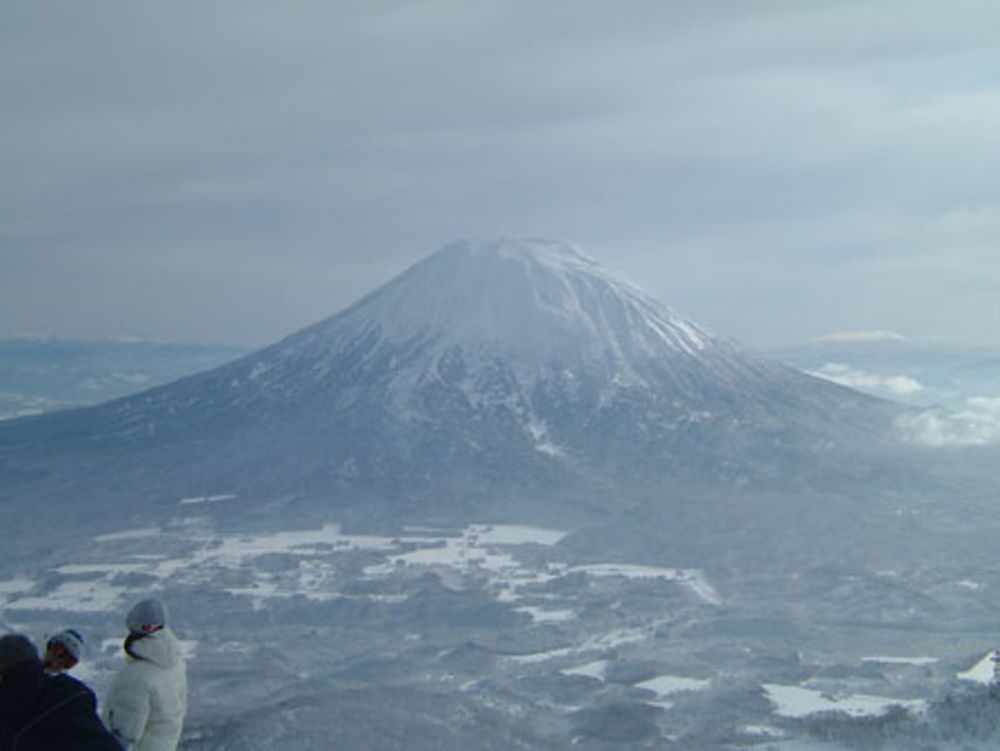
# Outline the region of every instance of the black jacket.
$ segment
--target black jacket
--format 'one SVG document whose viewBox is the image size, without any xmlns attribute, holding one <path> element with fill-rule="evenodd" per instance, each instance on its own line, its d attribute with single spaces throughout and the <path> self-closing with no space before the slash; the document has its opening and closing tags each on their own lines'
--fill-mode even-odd
<svg viewBox="0 0 1000 751">
<path fill-rule="evenodd" d="M 96 713 L 96 700 L 94 694 L 85 684 L 65 674 L 47 675 L 39 661 L 19 663 L 7 669 L 0 680 L 0 751 L 122 751 L 122 747 L 106 729 Z"/>
</svg>

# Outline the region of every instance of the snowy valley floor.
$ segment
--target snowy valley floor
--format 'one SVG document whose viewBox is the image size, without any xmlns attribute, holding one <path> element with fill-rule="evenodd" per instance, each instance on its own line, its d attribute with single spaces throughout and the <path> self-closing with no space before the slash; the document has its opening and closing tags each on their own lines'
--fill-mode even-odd
<svg viewBox="0 0 1000 751">
<path fill-rule="evenodd" d="M 41 637 L 55 628 L 74 624 L 88 634 L 89 653 L 77 673 L 101 694 L 120 663 L 121 615 L 132 600 L 154 591 L 167 600 L 190 659 L 191 707 L 184 748 L 370 748 L 464 748 L 475 739 L 476 748 L 761 748 L 852 747 L 911 736 L 942 698 L 959 696 L 982 702 L 991 675 L 997 572 L 868 572 L 851 569 L 759 573 L 650 566 L 637 562 L 570 559 L 560 546 L 563 530 L 481 524 L 458 529 L 412 528 L 397 537 L 345 534 L 337 524 L 263 534 L 220 532 L 202 509 L 220 510 L 234 497 L 182 498 L 173 523 L 100 536 L 81 555 L 36 569 L 29 562 L 0 581 L 0 626 Z M 962 741 L 970 748 L 991 730 L 977 728 Z M 943 735 L 926 739 L 925 748 L 951 748 Z"/>
</svg>

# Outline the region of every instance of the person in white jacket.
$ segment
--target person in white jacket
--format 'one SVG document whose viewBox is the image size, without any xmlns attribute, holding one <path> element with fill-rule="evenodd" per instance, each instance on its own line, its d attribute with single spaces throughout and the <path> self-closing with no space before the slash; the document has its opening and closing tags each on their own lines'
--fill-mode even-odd
<svg viewBox="0 0 1000 751">
<path fill-rule="evenodd" d="M 187 687 L 186 668 L 177 638 L 167 626 L 165 605 L 155 598 L 137 602 L 125 616 L 129 634 L 125 640 L 126 665 L 113 681 L 105 701 L 103 711 L 105 724 L 127 751 L 175 751 L 180 738 L 187 702 Z"/>
</svg>

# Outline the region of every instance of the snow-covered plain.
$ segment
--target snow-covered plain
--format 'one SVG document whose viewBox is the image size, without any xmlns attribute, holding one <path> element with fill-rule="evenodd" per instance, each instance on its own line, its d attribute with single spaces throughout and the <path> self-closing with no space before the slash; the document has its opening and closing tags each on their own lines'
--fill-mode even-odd
<svg viewBox="0 0 1000 751">
<path fill-rule="evenodd" d="M 564 669 L 560 671 L 563 675 L 574 676 L 582 676 L 592 678 L 603 681 L 609 664 L 608 660 L 598 660 L 574 667 Z"/>
<path fill-rule="evenodd" d="M 97 623 L 108 614 L 120 614 L 135 597 L 151 592 L 210 590 L 213 598 L 225 598 L 227 612 L 256 612 L 265 623 L 287 608 L 344 608 L 349 601 L 361 608 L 405 608 L 422 597 L 427 581 L 439 581 L 458 598 L 468 593 L 489 620 L 505 612 L 518 620 L 496 631 L 502 644 L 485 652 L 494 655 L 490 672 L 426 674 L 435 691 L 454 679 L 453 691 L 490 705 L 499 699 L 485 692 L 493 680 L 520 682 L 549 676 L 568 681 L 566 692 L 547 700 L 556 714 L 588 713 L 603 694 L 628 696 L 630 702 L 660 713 L 683 712 L 692 704 L 709 707 L 730 689 L 727 679 L 714 679 L 712 667 L 695 663 L 673 641 L 689 632 L 704 636 L 714 618 L 723 624 L 733 605 L 713 584 L 711 573 L 696 569 L 568 559 L 559 551 L 565 531 L 526 526 L 473 523 L 462 528 L 407 527 L 399 535 L 351 534 L 335 523 L 264 533 L 219 532 L 199 516 L 181 516 L 163 527 L 139 527 L 97 537 L 81 556 L 38 571 L 27 568 L 0 582 L 0 623 L 34 633 L 36 623 Z M 764 698 L 763 709 L 732 721 L 749 737 L 764 742 L 789 738 L 786 723 L 833 711 L 852 718 L 878 717 L 897 705 L 917 716 L 926 709 L 927 699 L 905 693 L 880 676 L 947 668 L 939 658 L 916 652 L 891 654 L 891 648 L 855 657 L 855 666 L 873 676 L 870 688 L 894 689 L 885 695 L 855 686 L 810 683 L 807 670 L 800 681 L 761 680 L 747 689 Z M 76 674 L 100 689 L 120 663 L 120 635 L 113 630 L 95 641 Z M 196 638 L 187 638 L 188 654 L 199 659 L 248 658 L 258 647 L 225 629 L 211 636 L 211 648 Z M 993 679 L 993 651 L 967 669 L 954 669 L 953 677 L 985 685 Z M 416 650 L 431 637 L 417 624 L 393 636 L 397 649 Z M 643 665 L 637 678 L 629 663 L 657 654 L 667 655 L 668 663 Z M 316 675 L 308 666 L 297 670 L 298 680 L 309 681 Z M 199 510 L 201 503 L 181 502 L 185 515 Z M 950 583 L 950 591 L 973 592 Z M 414 613 L 429 612 L 417 601 Z M 726 662 L 721 654 L 709 662 Z"/>
<path fill-rule="evenodd" d="M 910 665 L 920 666 L 921 665 L 930 665 L 938 662 L 938 658 L 928 657 L 900 657 L 880 656 L 864 657 L 862 662 L 891 664 Z"/>
<path fill-rule="evenodd" d="M 363 551 L 382 554 L 383 562 L 365 567 L 365 576 L 376 579 L 422 569 L 465 572 L 476 571 L 488 576 L 498 599 L 515 603 L 525 588 L 577 573 L 599 578 L 654 579 L 676 582 L 710 605 L 722 602 L 700 571 L 611 564 L 569 566 L 556 562 L 542 569 L 522 564 L 515 553 L 520 546 L 555 546 L 566 534 L 561 531 L 510 525 L 471 525 L 455 533 L 414 530 L 410 535 L 395 537 L 344 534 L 338 525 L 330 524 L 314 529 L 251 535 L 222 535 L 172 531 L 168 529 L 136 529 L 97 538 L 96 544 L 151 537 L 167 538 L 176 534 L 195 547 L 180 558 L 143 554 L 124 560 L 63 564 L 53 571 L 72 580 L 34 596 L 30 579 L 0 581 L 0 606 L 5 610 L 107 611 L 122 607 L 129 595 L 129 586 L 115 583 L 126 574 L 140 574 L 163 582 L 212 568 L 241 570 L 249 579 L 239 587 L 224 587 L 226 593 L 254 598 L 259 604 L 268 598 L 299 596 L 323 601 L 340 596 L 336 571 L 337 554 Z M 298 575 L 283 573 L 280 583 L 274 574 L 254 567 L 254 560 L 267 555 L 287 555 L 298 559 Z M 572 610 L 525 606 L 521 609 L 537 621 L 562 621 L 573 617 Z"/>
<path fill-rule="evenodd" d="M 819 690 L 798 686 L 790 686 L 765 683 L 764 687 L 770 700 L 776 705 L 776 714 L 787 717 L 804 717 L 822 712 L 837 711 L 856 717 L 883 714 L 895 705 L 917 712 L 925 710 L 927 705 L 924 700 L 904 699 L 896 699 L 858 694 L 833 695 Z"/>
<path fill-rule="evenodd" d="M 957 677 L 962 680 L 968 681 L 981 684 L 989 684 L 993 682 L 996 676 L 996 670 L 997 662 L 1000 657 L 995 650 L 985 655 L 967 670 L 959 673 Z"/>
<path fill-rule="evenodd" d="M 164 582 L 214 568 L 240 570 L 251 577 L 244 586 L 223 588 L 227 593 L 255 598 L 302 596 L 309 599 L 328 599 L 340 595 L 335 568 L 339 554 L 361 551 L 382 554 L 383 562 L 365 567 L 365 576 L 376 579 L 422 569 L 434 570 L 475 571 L 488 576 L 499 601 L 517 602 L 520 589 L 578 573 L 594 577 L 653 578 L 676 582 L 707 603 L 721 602 L 700 571 L 607 564 L 568 566 L 557 561 L 541 570 L 521 563 L 515 552 L 522 546 L 554 547 L 566 534 L 562 531 L 511 525 L 471 525 L 457 532 L 414 529 L 406 536 L 392 537 L 345 534 L 336 523 L 312 529 L 259 534 L 222 535 L 171 529 L 142 528 L 96 537 L 93 558 L 100 559 L 100 545 L 144 538 L 167 539 L 176 535 L 192 548 L 180 557 L 144 553 L 131 555 L 128 559 L 61 564 L 52 571 L 71 580 L 36 595 L 34 581 L 24 577 L 0 582 L 0 607 L 8 611 L 54 610 L 67 613 L 114 610 L 127 603 L 131 587 L 116 583 L 126 574 L 139 574 Z M 286 555 L 298 559 L 298 572 L 291 583 L 287 574 L 279 584 L 272 574 L 254 567 L 255 560 L 268 555 Z M 568 619 L 574 615 L 570 610 L 524 606 L 523 610 L 539 621 Z M 180 502 L 189 506 L 191 498 Z"/>
<path fill-rule="evenodd" d="M 681 692 L 702 690 L 710 684 L 711 680 L 669 675 L 662 675 L 637 683 L 635 687 L 646 689 L 653 692 L 660 697 L 665 697 Z"/>
</svg>

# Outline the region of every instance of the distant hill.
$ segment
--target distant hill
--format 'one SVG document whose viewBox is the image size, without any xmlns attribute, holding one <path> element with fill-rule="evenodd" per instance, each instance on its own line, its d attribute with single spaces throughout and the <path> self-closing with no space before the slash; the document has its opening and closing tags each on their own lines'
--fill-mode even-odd
<svg viewBox="0 0 1000 751">
<path fill-rule="evenodd" d="M 46 338 L 0 339 L 0 420 L 66 408 L 92 405 L 151 388 L 203 370 L 207 370 L 246 354 L 250 348 L 224 344 L 197 344 L 132 341 L 86 341 Z"/>
</svg>

